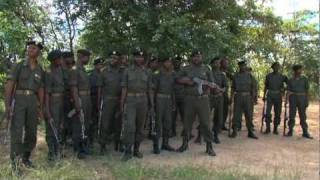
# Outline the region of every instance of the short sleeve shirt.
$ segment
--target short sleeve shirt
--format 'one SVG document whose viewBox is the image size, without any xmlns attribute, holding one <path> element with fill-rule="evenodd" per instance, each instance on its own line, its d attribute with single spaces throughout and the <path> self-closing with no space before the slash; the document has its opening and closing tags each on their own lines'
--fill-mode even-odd
<svg viewBox="0 0 320 180">
<path fill-rule="evenodd" d="M 152 80 L 152 76 L 150 71 L 144 68 L 136 67 L 135 64 L 124 71 L 121 84 L 122 87 L 126 87 L 129 94 L 130 93 L 145 93 L 153 88 Z"/>
<path fill-rule="evenodd" d="M 70 73 L 69 85 L 73 87 L 75 86 L 77 87 L 79 91 L 85 91 L 90 90 L 91 87 L 90 86 L 89 76 L 86 72 L 83 66 L 77 65 L 77 66 L 73 68 L 73 69 Z"/>
<path fill-rule="evenodd" d="M 297 78 L 293 78 L 289 79 L 288 84 L 288 90 L 295 93 L 307 93 L 309 89 L 309 84 L 308 79 L 304 76 Z"/>
<path fill-rule="evenodd" d="M 63 93 L 65 89 L 65 85 L 63 69 L 60 67 L 57 68 L 51 67 L 46 71 L 45 76 L 45 86 L 46 92 L 50 94 L 51 93 Z"/>
</svg>

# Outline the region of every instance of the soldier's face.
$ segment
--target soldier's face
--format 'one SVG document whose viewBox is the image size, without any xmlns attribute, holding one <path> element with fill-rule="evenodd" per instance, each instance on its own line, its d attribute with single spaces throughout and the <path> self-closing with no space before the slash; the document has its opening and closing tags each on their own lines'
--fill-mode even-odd
<svg viewBox="0 0 320 180">
<path fill-rule="evenodd" d="M 121 55 L 121 65 L 126 66 L 128 66 L 128 59 L 127 55 L 123 55 L 122 57 Z"/>
<path fill-rule="evenodd" d="M 164 68 L 168 69 L 172 68 L 172 62 L 169 60 L 165 61 L 163 64 Z"/>
<path fill-rule="evenodd" d="M 239 70 L 240 68 L 240 72 L 246 72 L 248 69 L 246 65 L 240 65 Z"/>
<path fill-rule="evenodd" d="M 69 69 L 73 67 L 74 63 L 74 59 L 70 57 L 71 58 L 66 58 L 64 59 L 65 63 L 65 64 Z"/>
<path fill-rule="evenodd" d="M 120 59 L 119 56 L 113 55 L 111 57 L 111 63 L 112 65 L 116 65 L 119 64 Z"/>
<path fill-rule="evenodd" d="M 101 70 L 103 66 L 103 64 L 96 64 L 95 67 L 97 70 Z"/>
<path fill-rule="evenodd" d="M 215 68 L 219 68 L 218 69 L 221 67 L 221 63 L 220 60 L 216 60 L 213 64 Z"/>
<path fill-rule="evenodd" d="M 59 66 L 61 66 L 63 61 L 62 62 L 62 57 L 59 58 L 54 60 L 54 65 Z"/>
<path fill-rule="evenodd" d="M 37 58 L 40 54 L 40 48 L 38 46 L 34 45 L 29 45 L 27 48 L 27 56 L 30 58 Z"/>
<path fill-rule="evenodd" d="M 197 54 L 199 55 L 194 55 L 192 58 L 192 63 L 196 65 L 198 65 L 202 63 L 202 55 Z"/>
<path fill-rule="evenodd" d="M 280 66 L 278 65 L 277 65 L 273 66 L 274 73 L 275 72 L 279 72 Z"/>
<path fill-rule="evenodd" d="M 301 69 L 299 69 L 295 71 L 295 73 L 298 77 L 299 76 L 303 73 L 303 70 Z"/>
<path fill-rule="evenodd" d="M 225 69 L 227 69 L 229 65 L 229 63 L 228 59 L 225 59 L 221 60 L 221 67 Z"/>
<path fill-rule="evenodd" d="M 80 54 L 79 59 L 82 63 L 83 65 L 87 65 L 89 63 L 90 57 L 91 56 L 85 56 L 81 55 Z"/>
<path fill-rule="evenodd" d="M 159 65 L 157 61 L 153 61 L 149 63 L 151 64 L 148 66 L 152 69 L 157 69 Z"/>
<path fill-rule="evenodd" d="M 137 63 L 135 64 L 142 65 L 144 64 L 144 57 L 142 56 L 134 56 L 134 61 Z"/>
</svg>

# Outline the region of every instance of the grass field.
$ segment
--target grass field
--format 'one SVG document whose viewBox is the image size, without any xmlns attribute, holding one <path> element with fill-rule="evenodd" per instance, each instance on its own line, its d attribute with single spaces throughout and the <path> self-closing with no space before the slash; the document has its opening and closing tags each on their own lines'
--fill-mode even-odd
<svg viewBox="0 0 320 180">
<path fill-rule="evenodd" d="M 205 145 L 198 145 L 190 141 L 190 150 L 184 153 L 174 153 L 164 152 L 160 155 L 155 155 L 151 153 L 151 142 L 147 139 L 142 146 L 142 150 L 145 156 L 142 160 L 135 159 L 125 163 L 120 161 L 122 154 L 113 151 L 109 154 L 105 156 L 101 156 L 96 152 L 84 161 L 76 159 L 70 149 L 66 151 L 67 158 L 56 164 L 50 164 L 46 162 L 47 149 L 44 137 L 44 132 L 42 126 L 39 128 L 38 141 L 37 147 L 33 153 L 32 158 L 36 166 L 36 169 L 23 169 L 23 176 L 17 177 L 11 175 L 9 163 L 9 151 L 8 146 L 0 145 L 0 179 L 27 179 L 53 180 L 57 179 L 62 180 L 92 180 L 96 179 L 107 180 L 117 179 L 124 180 L 150 180 L 154 179 L 193 180 L 305 180 L 315 180 L 319 178 L 319 120 L 318 122 L 319 113 L 318 104 L 313 103 L 308 110 L 310 130 L 316 140 L 308 141 L 300 137 L 301 131 L 297 125 L 295 136 L 289 139 L 279 136 L 270 135 L 266 136 L 257 132 L 260 138 L 258 141 L 246 139 L 246 131 L 245 129 L 237 139 L 230 139 L 226 137 L 226 133 L 221 135 L 222 144 L 214 146 L 218 157 L 209 157 L 204 154 Z M 181 140 L 180 136 L 172 139 L 171 144 L 176 147 L 180 146 Z M 261 103 L 257 108 L 256 117 L 260 115 Z M 259 127 L 259 118 L 256 118 L 256 126 Z"/>
</svg>

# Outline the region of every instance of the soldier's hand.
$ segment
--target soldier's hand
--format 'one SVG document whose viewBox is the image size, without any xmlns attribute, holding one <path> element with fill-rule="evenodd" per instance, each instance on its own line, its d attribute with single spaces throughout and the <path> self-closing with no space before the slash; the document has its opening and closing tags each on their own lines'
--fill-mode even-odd
<svg viewBox="0 0 320 180">
<path fill-rule="evenodd" d="M 264 96 L 262 99 L 265 103 L 266 99 Z"/>
</svg>

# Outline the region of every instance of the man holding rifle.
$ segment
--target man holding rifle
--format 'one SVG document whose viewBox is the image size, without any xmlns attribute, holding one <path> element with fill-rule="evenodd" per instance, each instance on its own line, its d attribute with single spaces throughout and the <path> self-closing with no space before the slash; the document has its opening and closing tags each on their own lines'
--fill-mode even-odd
<svg viewBox="0 0 320 180">
<path fill-rule="evenodd" d="M 313 139 L 313 137 L 309 134 L 308 129 L 308 125 L 306 121 L 307 120 L 306 111 L 307 108 L 309 104 L 308 92 L 309 90 L 309 84 L 308 79 L 304 76 L 302 76 L 303 69 L 302 65 L 294 65 L 292 69 L 293 69 L 294 73 L 293 77 L 288 80 L 287 94 L 289 102 L 289 120 L 288 124 L 289 126 L 289 130 L 286 136 L 291 137 L 293 134 L 293 129 L 295 125 L 295 121 L 296 111 L 298 110 L 299 115 L 300 119 L 300 124 L 302 128 L 303 132 L 302 136 L 309 139 Z"/>
<path fill-rule="evenodd" d="M 59 158 L 60 153 L 60 141 L 62 134 L 64 119 L 64 105 L 63 107 L 64 99 L 64 94 L 65 88 L 64 75 L 63 70 L 61 65 L 62 63 L 62 54 L 60 50 L 52 50 L 48 55 L 48 59 L 51 63 L 51 64 L 45 75 L 45 107 L 46 111 L 45 115 L 46 119 L 46 139 L 48 147 L 49 152 L 48 153 L 48 160 L 53 161 Z"/>
<path fill-rule="evenodd" d="M 77 52 L 78 59 L 77 64 L 73 69 L 70 75 L 69 86 L 70 84 L 73 100 L 74 98 L 74 103 L 76 114 L 78 118 L 73 119 L 72 127 L 73 127 L 72 133 L 73 133 L 72 137 L 73 141 L 74 149 L 77 153 L 78 159 L 84 159 L 88 153 L 88 138 L 87 140 L 88 133 L 91 123 L 91 106 L 90 87 L 89 76 L 86 72 L 84 66 L 89 63 L 91 53 L 87 50 L 83 49 L 79 49 Z"/>
<path fill-rule="evenodd" d="M 284 93 L 284 85 L 287 81 L 287 77 L 283 75 L 279 72 L 280 68 L 280 63 L 276 62 L 272 64 L 272 66 L 273 72 L 269 73 L 266 77 L 265 82 L 265 86 L 264 90 L 263 99 L 264 103 L 266 103 L 266 110 L 265 112 L 266 116 L 265 120 L 266 124 L 266 129 L 264 133 L 268 135 L 271 131 L 271 129 L 270 125 L 272 121 L 271 119 L 272 117 L 271 113 L 272 107 L 273 105 L 274 111 L 274 117 L 273 126 L 274 124 L 273 134 L 278 134 L 278 127 L 280 124 L 281 120 L 282 98 L 282 97 Z"/>
<path fill-rule="evenodd" d="M 6 99 L 5 104 L 6 108 L 6 112 L 8 115 L 12 108 L 11 101 L 15 98 L 15 106 L 13 110 L 14 114 L 11 120 L 11 150 L 10 155 L 13 170 L 19 170 L 18 164 L 20 156 L 22 159 L 22 163 L 27 167 L 33 167 L 32 163 L 30 160 L 31 153 L 36 144 L 37 134 L 38 116 L 43 117 L 42 112 L 44 93 L 44 73 L 41 67 L 38 63 L 38 58 L 43 48 L 41 44 L 34 41 L 27 42 L 27 58 L 14 67 L 9 75 L 5 90 Z"/>
<path fill-rule="evenodd" d="M 183 138 L 183 142 L 177 151 L 182 153 L 188 149 L 188 143 L 192 129 L 192 125 L 196 115 L 198 115 L 200 123 L 200 130 L 203 136 L 206 143 L 206 153 L 210 156 L 215 156 L 216 154 L 213 149 L 212 144 L 212 133 L 210 129 L 210 121 L 209 117 L 210 111 L 210 104 L 209 100 L 210 88 L 208 85 L 213 81 L 212 73 L 208 67 L 202 64 L 202 55 L 200 51 L 196 50 L 191 53 L 191 64 L 183 69 L 178 76 L 176 82 L 185 86 L 185 99 L 184 116 L 185 118 L 183 123 L 184 131 Z M 195 78 L 199 80 L 206 81 L 207 85 L 199 87 L 199 85 L 194 81 Z M 201 90 L 199 93 L 199 88 Z"/>
</svg>

